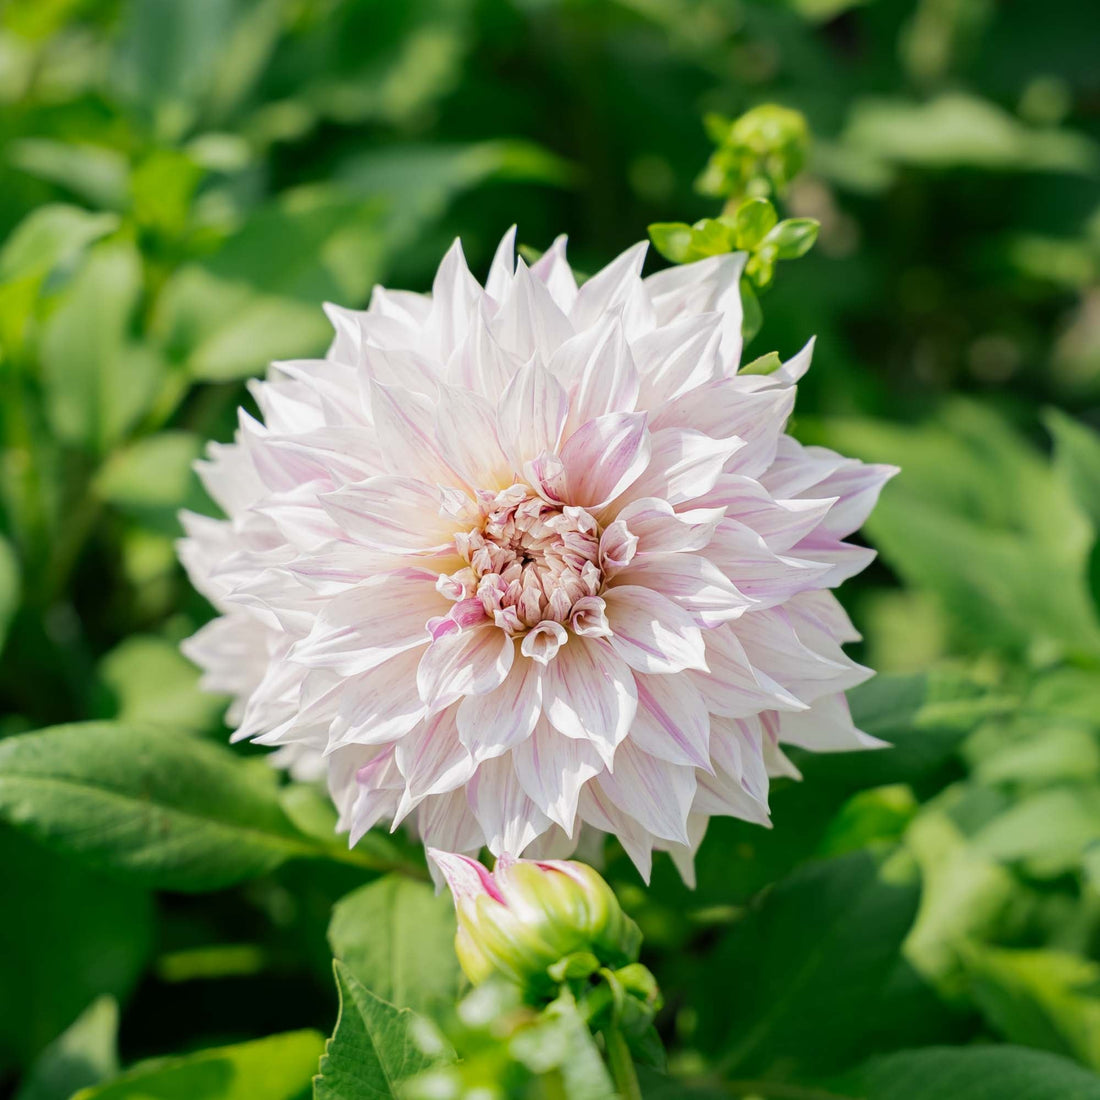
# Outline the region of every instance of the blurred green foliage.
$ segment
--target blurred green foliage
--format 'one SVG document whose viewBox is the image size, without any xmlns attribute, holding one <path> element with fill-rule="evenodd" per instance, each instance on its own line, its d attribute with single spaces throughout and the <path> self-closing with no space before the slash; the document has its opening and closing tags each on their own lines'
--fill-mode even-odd
<svg viewBox="0 0 1100 1100">
<path fill-rule="evenodd" d="M 351 854 L 334 838 L 327 800 L 224 742 L 219 701 L 202 696 L 176 644 L 210 614 L 175 564 L 176 509 L 210 510 L 189 469 L 206 438 L 229 438 L 247 380 L 273 359 L 318 354 L 329 338 L 321 300 L 361 306 L 376 280 L 422 290 L 453 234 L 480 272 L 508 224 L 536 250 L 567 230 L 576 267 L 592 271 L 646 231 L 674 262 L 740 247 L 753 253 L 746 283 L 773 283 L 749 357 L 765 372 L 817 333 L 816 364 L 801 386 L 795 430 L 803 439 L 904 467 L 867 528 L 881 561 L 844 594 L 866 637 L 861 656 L 885 674 L 852 694 L 857 720 L 896 748 L 863 756 L 799 758 L 806 782 L 775 784 L 773 831 L 719 819 L 702 847 L 694 893 L 660 860 L 650 890 L 613 851 L 607 874 L 641 928 L 667 1005 L 658 1021 L 673 1077 L 645 1076 L 645 1096 L 1061 1100 L 1100 1097 L 1100 155 L 1100 6 L 1077 0 L 1008 4 L 979 0 L 8 0 L 0 9 L 0 553 L 0 1094 L 27 1100 L 141 1096 L 276 1100 L 305 1096 L 337 1011 L 333 953 L 343 1005 L 318 1096 L 397 1095 L 399 1079 L 447 1057 L 446 1040 L 407 1010 L 434 1014 L 458 992 L 450 909 L 429 894 L 420 857 L 400 839 L 370 836 Z M 566 1007 L 545 1027 L 469 997 L 446 1033 L 467 1046 L 466 1078 L 513 1082 L 511 1096 L 607 1096 L 598 1050 Z"/>
</svg>

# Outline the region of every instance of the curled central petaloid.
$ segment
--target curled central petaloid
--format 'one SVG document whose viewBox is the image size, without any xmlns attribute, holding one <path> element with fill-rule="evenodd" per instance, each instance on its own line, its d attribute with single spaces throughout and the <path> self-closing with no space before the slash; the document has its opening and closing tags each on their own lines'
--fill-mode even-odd
<svg viewBox="0 0 1100 1100">
<path fill-rule="evenodd" d="M 484 614 L 510 635 L 524 636 L 522 647 L 524 654 L 544 662 L 552 658 L 567 639 L 569 630 L 581 635 L 602 636 L 610 633 L 600 592 L 605 579 L 600 564 L 600 528 L 595 518 L 581 507 L 552 505 L 519 482 L 497 493 L 482 493 L 480 523 L 469 531 L 456 536 L 455 547 L 467 566 L 447 577 L 446 592 L 458 601 L 477 601 Z"/>
</svg>

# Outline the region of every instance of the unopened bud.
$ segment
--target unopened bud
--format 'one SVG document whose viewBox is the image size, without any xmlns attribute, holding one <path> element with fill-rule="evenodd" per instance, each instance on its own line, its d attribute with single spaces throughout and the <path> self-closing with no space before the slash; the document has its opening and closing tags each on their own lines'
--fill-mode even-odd
<svg viewBox="0 0 1100 1100">
<path fill-rule="evenodd" d="M 587 865 L 575 861 L 523 860 L 505 855 L 499 858 L 493 873 L 468 856 L 428 850 L 452 890 L 458 921 L 456 949 L 462 969 L 475 985 L 495 973 L 534 991 L 550 991 L 557 981 L 549 972 L 566 957 L 587 954 L 602 966 L 617 968 L 637 960 L 641 942 L 640 930 L 622 910 L 615 895 L 603 879 Z"/>
</svg>

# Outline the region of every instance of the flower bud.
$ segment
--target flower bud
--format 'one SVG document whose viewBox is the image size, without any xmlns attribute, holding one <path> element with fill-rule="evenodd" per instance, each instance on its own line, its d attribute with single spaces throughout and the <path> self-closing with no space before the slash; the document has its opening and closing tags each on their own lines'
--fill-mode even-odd
<svg viewBox="0 0 1100 1100">
<path fill-rule="evenodd" d="M 642 937 L 638 928 L 622 910 L 614 894 L 604 880 L 587 865 L 574 861 L 526 860 L 501 855 L 492 873 L 471 857 L 429 849 L 429 854 L 442 872 L 453 894 L 458 921 L 456 949 L 462 969 L 475 985 L 495 973 L 536 992 L 550 992 L 556 983 L 549 970 L 569 955 L 589 954 L 602 966 L 621 967 L 637 959 Z"/>
</svg>

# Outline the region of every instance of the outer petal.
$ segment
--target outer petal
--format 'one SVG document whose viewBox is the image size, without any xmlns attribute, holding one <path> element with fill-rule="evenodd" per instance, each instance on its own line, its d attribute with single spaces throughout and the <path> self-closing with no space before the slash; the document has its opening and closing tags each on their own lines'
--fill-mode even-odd
<svg viewBox="0 0 1100 1100">
<path fill-rule="evenodd" d="M 638 697 L 638 709 L 630 734 L 630 741 L 651 756 L 670 763 L 698 767 L 711 772 L 709 748 L 710 716 L 702 696 L 689 678 L 682 676 L 649 676 L 638 674 L 636 678 Z"/>
<path fill-rule="evenodd" d="M 459 705 L 457 719 L 460 738 L 474 757 L 480 761 L 500 755 L 515 747 L 529 737 L 540 716 L 542 704 L 542 682 L 538 665 L 531 660 L 515 659 L 499 688 L 483 694 L 466 696 Z"/>
<path fill-rule="evenodd" d="M 516 775 L 510 759 L 506 756 L 486 761 L 479 766 L 467 788 L 468 803 L 483 830 L 487 845 L 496 856 L 506 853 L 517 856 L 533 841 L 550 827 L 551 821 L 525 792 Z"/>
<path fill-rule="evenodd" d="M 583 425 L 564 444 L 560 456 L 566 479 L 568 503 L 595 510 L 623 492 L 634 483 L 651 460 L 645 413 L 616 413 L 600 417 Z"/>
<path fill-rule="evenodd" d="M 688 844 L 687 819 L 696 792 L 696 773 L 693 767 L 672 764 L 649 755 L 628 740 L 616 751 L 613 771 L 600 776 L 596 781 L 612 802 L 656 836 L 678 843 Z"/>
<path fill-rule="evenodd" d="M 567 737 L 591 741 L 605 760 L 610 760 L 616 747 L 628 733 L 636 711 L 637 697 L 634 678 L 628 667 L 602 639 L 575 637 L 557 655 L 544 672 L 544 712 L 552 726 Z"/>
<path fill-rule="evenodd" d="M 424 653 L 417 670 L 417 684 L 421 697 L 430 710 L 436 711 L 448 706 L 467 695 L 480 695 L 494 690 L 505 680 L 515 658 L 515 644 L 512 638 L 487 621 L 482 625 L 445 633 L 435 639 Z"/>
<path fill-rule="evenodd" d="M 579 796 L 586 782 L 602 770 L 600 754 L 592 744 L 585 740 L 566 736 L 551 727 L 543 717 L 537 724 L 532 735 L 514 749 L 511 758 L 520 784 L 539 809 L 568 834 L 573 835 Z"/>
<path fill-rule="evenodd" d="M 676 673 L 688 669 L 706 670 L 705 648 L 701 631 L 689 613 L 659 593 L 632 585 L 622 585 L 607 590 L 604 595 L 608 620 L 614 634 L 609 640 L 616 653 L 631 667 L 640 672 L 661 674 Z"/>
</svg>

